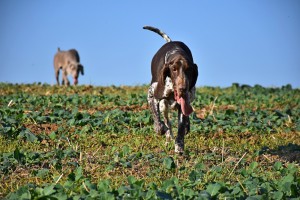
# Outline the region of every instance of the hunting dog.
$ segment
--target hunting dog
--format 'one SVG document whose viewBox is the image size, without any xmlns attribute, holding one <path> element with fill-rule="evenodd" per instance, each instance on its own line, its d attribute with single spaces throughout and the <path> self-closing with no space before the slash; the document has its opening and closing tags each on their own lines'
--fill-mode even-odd
<svg viewBox="0 0 300 200">
<path fill-rule="evenodd" d="M 74 85 L 78 85 L 78 80 L 79 74 L 80 72 L 83 76 L 84 75 L 84 71 L 83 66 L 80 62 L 80 58 L 77 50 L 75 49 L 71 49 L 67 51 L 61 51 L 59 47 L 58 50 L 54 57 L 54 63 L 55 75 L 57 83 L 58 86 L 59 84 L 59 74 L 60 68 L 62 71 L 62 85 L 70 85 L 70 83 L 67 77 L 68 75 L 72 75 L 72 76 L 74 80 Z"/>
<path fill-rule="evenodd" d="M 154 122 L 154 128 L 157 133 L 162 135 L 166 133 L 166 142 L 169 142 L 173 137 L 171 123 L 168 116 L 169 107 L 178 109 L 178 133 L 175 142 L 175 153 L 183 153 L 184 149 L 184 136 L 190 131 L 190 124 L 189 115 L 194 111 L 190 104 L 195 99 L 195 86 L 198 75 L 198 66 L 194 63 L 191 51 L 183 42 L 177 41 L 172 41 L 165 33 L 158 29 L 150 26 L 145 26 L 142 28 L 155 32 L 164 38 L 167 43 L 165 44 L 157 51 L 152 60 L 151 67 L 152 80 L 148 92 L 148 96 L 147 98 Z M 161 114 L 164 117 L 162 122 L 160 118 Z"/>
</svg>

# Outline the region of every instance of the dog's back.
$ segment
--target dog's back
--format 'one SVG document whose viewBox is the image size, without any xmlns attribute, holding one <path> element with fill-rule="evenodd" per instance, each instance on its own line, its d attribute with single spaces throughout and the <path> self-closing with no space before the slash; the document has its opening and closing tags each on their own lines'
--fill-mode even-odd
<svg viewBox="0 0 300 200">
<path fill-rule="evenodd" d="M 75 49 L 70 49 L 68 52 L 72 58 L 76 60 L 76 62 L 80 63 L 80 58 L 77 50 Z"/>
<path fill-rule="evenodd" d="M 67 51 L 61 51 L 58 47 L 58 50 L 54 57 L 54 65 L 55 69 L 63 68 L 67 66 L 68 62 L 73 62 L 80 63 L 80 58 L 78 53 L 76 49 L 71 49 Z"/>
</svg>

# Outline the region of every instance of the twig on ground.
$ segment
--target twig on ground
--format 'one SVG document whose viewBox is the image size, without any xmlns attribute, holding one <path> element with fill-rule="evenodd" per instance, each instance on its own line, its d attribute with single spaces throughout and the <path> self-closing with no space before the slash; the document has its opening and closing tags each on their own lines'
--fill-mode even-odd
<svg viewBox="0 0 300 200">
<path fill-rule="evenodd" d="M 234 171 L 238 165 L 247 153 L 248 152 L 245 152 L 238 162 L 236 164 L 231 172 L 228 177 L 229 179 L 231 176 L 231 175 Z"/>
<path fill-rule="evenodd" d="M 55 184 L 57 184 L 62 177 L 63 175 L 62 173 L 56 181 Z"/>
<path fill-rule="evenodd" d="M 222 151 L 222 164 L 224 160 L 224 148 L 225 142 L 223 137 Z"/>
<path fill-rule="evenodd" d="M 211 116 L 213 114 L 213 110 L 215 106 L 215 103 L 218 97 L 219 96 L 216 96 L 211 107 L 211 109 L 209 113 Z"/>
<path fill-rule="evenodd" d="M 90 192 L 86 186 L 84 182 L 83 181 L 83 185 L 86 191 L 89 192 Z"/>
<path fill-rule="evenodd" d="M 9 107 L 13 105 L 13 100 L 10 100 L 10 101 L 7 106 Z"/>
</svg>

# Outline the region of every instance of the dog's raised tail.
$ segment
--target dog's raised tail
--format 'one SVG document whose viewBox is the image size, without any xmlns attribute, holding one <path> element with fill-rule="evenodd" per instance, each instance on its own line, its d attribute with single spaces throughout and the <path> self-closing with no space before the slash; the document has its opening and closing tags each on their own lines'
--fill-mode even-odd
<svg viewBox="0 0 300 200">
<path fill-rule="evenodd" d="M 171 42 L 172 41 L 168 35 L 157 28 L 150 26 L 144 26 L 143 29 L 146 29 L 154 32 L 158 34 L 164 38 L 166 42 Z"/>
</svg>

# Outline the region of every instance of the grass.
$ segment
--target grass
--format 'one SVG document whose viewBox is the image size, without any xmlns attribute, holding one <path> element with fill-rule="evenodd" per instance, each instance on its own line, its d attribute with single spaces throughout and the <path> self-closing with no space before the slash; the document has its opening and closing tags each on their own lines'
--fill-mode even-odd
<svg viewBox="0 0 300 200">
<path fill-rule="evenodd" d="M 300 186 L 300 93 L 299 89 L 291 89 L 289 85 L 279 88 L 247 87 L 236 84 L 228 88 L 207 87 L 197 88 L 197 97 L 193 104 L 195 111 L 191 118 L 191 132 L 186 137 L 185 154 L 181 156 L 174 153 L 174 143 L 165 146 L 165 138 L 154 133 L 153 124 L 146 100 L 147 86 L 123 87 L 96 87 L 90 86 L 68 87 L 60 87 L 41 84 L 9 84 L 1 83 L 0 88 L 1 99 L 0 104 L 0 156 L 0 197 L 11 198 L 24 196 L 49 198 L 59 194 L 71 198 L 79 197 L 84 198 L 94 195 L 105 195 L 121 198 L 127 195 L 137 198 L 193 198 L 208 195 L 208 198 L 243 198 L 253 196 L 272 199 L 275 194 L 283 198 L 298 197 Z M 174 133 L 176 133 L 176 111 L 171 116 L 174 122 Z M 59 189 L 62 184 L 63 192 Z M 72 182 L 73 186 L 68 186 Z"/>
</svg>

